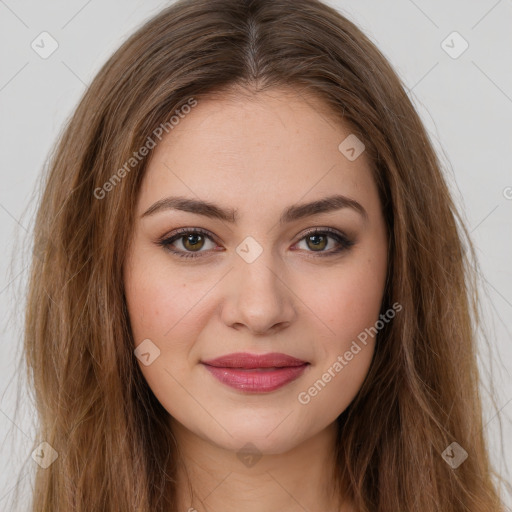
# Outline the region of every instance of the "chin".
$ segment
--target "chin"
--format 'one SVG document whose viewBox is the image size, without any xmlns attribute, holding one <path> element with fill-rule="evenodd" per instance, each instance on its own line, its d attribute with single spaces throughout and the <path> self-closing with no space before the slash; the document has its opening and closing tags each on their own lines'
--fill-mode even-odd
<svg viewBox="0 0 512 512">
<path fill-rule="evenodd" d="M 277 414 L 270 414 L 264 419 L 261 412 L 255 411 L 248 414 L 240 411 L 231 418 L 224 414 L 222 425 L 227 431 L 220 427 L 213 431 L 208 428 L 206 436 L 209 441 L 221 447 L 238 453 L 243 446 L 249 445 L 254 446 L 259 453 L 267 455 L 286 453 L 316 433 L 313 426 L 305 424 L 304 420 L 298 421 L 297 413 L 290 410 L 285 412 L 281 411 Z"/>
</svg>

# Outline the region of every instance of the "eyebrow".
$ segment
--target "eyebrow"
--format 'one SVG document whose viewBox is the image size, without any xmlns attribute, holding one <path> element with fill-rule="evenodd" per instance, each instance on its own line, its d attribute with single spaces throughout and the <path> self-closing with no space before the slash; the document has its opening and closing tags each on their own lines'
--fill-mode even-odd
<svg viewBox="0 0 512 512">
<path fill-rule="evenodd" d="M 183 211 L 225 221 L 231 223 L 236 223 L 238 219 L 238 209 L 224 208 L 211 202 L 178 196 L 161 199 L 148 208 L 140 217 L 143 218 L 169 209 Z M 362 205 L 358 202 L 352 199 L 342 195 L 332 195 L 319 200 L 307 203 L 291 205 L 284 210 L 278 223 L 283 224 L 292 222 L 307 217 L 337 210 L 345 208 L 349 208 L 359 213 L 366 222 L 368 219 L 368 214 Z"/>
</svg>

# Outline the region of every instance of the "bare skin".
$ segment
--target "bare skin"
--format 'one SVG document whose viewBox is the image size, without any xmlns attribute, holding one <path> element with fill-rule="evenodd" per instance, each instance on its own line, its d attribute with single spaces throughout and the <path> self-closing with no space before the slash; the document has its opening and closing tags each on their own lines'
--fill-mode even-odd
<svg viewBox="0 0 512 512">
<path fill-rule="evenodd" d="M 124 270 L 127 302 L 136 346 L 148 339 L 161 352 L 149 365 L 139 364 L 148 384 L 169 414 L 169 424 L 183 456 L 183 466 L 178 475 L 179 511 L 252 512 L 355 511 L 347 499 L 332 495 L 336 419 L 355 397 L 367 374 L 374 350 L 375 339 L 371 337 L 350 360 L 343 359 L 342 370 L 333 369 L 338 358 L 349 352 L 357 336 L 379 319 L 387 269 L 387 233 L 377 190 L 364 152 L 352 162 L 337 146 L 352 132 L 329 117 L 326 107 L 313 98 L 295 95 L 290 90 L 282 90 L 201 100 L 153 150 L 136 207 L 136 223 Z M 274 391 L 257 392 L 235 389 L 216 379 L 201 362 L 235 352 L 258 354 L 281 352 L 310 363 L 299 377 Z M 169 208 L 142 215 L 156 202 L 171 195 L 206 201 L 237 211 L 237 223 Z M 280 216 L 287 207 L 318 200 L 338 194 L 357 202 L 366 213 L 351 205 L 279 224 Z M 202 228 L 210 234 L 182 234 L 165 248 L 157 240 L 175 235 L 178 228 Z M 308 235 L 309 228 L 330 228 L 354 243 L 350 246 L 333 238 L 331 233 Z M 198 255 L 195 259 L 179 257 L 170 250 Z M 249 442 L 256 454 L 247 456 L 241 449 Z M 262 252 L 250 263 L 245 255 L 254 255 L 259 248 Z M 320 378 L 325 385 L 308 392 Z M 187 489 L 187 473 L 193 489 L 192 496 Z"/>
</svg>

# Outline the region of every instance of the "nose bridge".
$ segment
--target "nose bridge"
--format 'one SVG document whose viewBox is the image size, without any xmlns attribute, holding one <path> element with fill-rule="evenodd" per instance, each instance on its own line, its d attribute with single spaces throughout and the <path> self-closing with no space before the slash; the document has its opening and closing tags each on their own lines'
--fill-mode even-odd
<svg viewBox="0 0 512 512">
<path fill-rule="evenodd" d="M 247 261 L 240 257 L 235 266 L 238 280 L 240 284 L 240 291 L 244 291 L 243 287 L 246 287 L 247 291 L 251 290 L 254 294 L 259 293 L 270 294 L 272 297 L 280 293 L 281 282 L 282 276 L 279 275 L 279 265 L 276 258 L 274 258 L 270 249 L 266 249 L 253 261 Z"/>
<path fill-rule="evenodd" d="M 231 277 L 235 282 L 236 291 L 229 303 L 225 305 L 225 321 L 229 324 L 243 324 L 253 331 L 264 332 L 272 328 L 277 324 L 288 323 L 292 320 L 294 313 L 293 302 L 289 289 L 283 281 L 285 277 L 277 258 L 269 245 L 265 247 L 252 237 L 248 237 L 239 244 L 236 250 L 237 254 L 234 264 L 234 271 Z"/>
</svg>

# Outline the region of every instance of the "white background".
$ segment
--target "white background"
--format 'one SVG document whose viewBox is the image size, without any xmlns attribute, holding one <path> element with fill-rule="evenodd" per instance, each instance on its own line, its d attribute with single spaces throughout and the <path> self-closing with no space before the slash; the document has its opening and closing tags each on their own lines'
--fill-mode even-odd
<svg viewBox="0 0 512 512">
<path fill-rule="evenodd" d="M 384 2 L 377 0 L 330 0 L 330 4 L 354 21 L 376 44 L 389 60 L 404 82 L 441 156 L 448 181 L 476 245 L 481 268 L 482 296 L 491 351 L 481 342 L 480 351 L 482 368 L 490 368 L 496 386 L 498 415 L 492 410 L 484 390 L 484 423 L 494 462 L 499 471 L 504 471 L 504 462 L 512 460 L 512 335 L 510 330 L 512 314 L 512 168 L 512 0 L 396 0 Z M 15 402 L 19 376 L 16 365 L 20 356 L 23 295 L 28 260 L 26 235 L 31 229 L 36 203 L 33 193 L 43 165 L 58 134 L 92 79 L 104 62 L 134 29 L 170 3 L 156 0 L 68 0 L 37 2 L 33 0 L 0 0 L 0 139 L 1 143 L 0 180 L 0 233 L 2 250 L 0 256 L 0 461 L 0 510 L 10 510 L 10 500 L 20 472 L 20 493 L 28 497 L 32 459 L 28 458 L 23 470 L 21 464 L 28 456 L 33 433 L 33 408 L 23 392 L 20 398 L 20 412 L 15 416 Z M 48 31 L 60 46 L 48 59 L 42 59 L 30 46 L 43 31 Z M 469 48 L 456 59 L 446 53 L 441 44 L 455 30 L 468 42 Z M 462 48 L 463 41 L 451 36 L 447 41 L 454 52 Z M 498 442 L 500 417 L 503 425 L 503 447 Z"/>
</svg>

